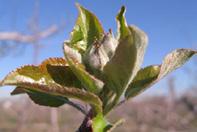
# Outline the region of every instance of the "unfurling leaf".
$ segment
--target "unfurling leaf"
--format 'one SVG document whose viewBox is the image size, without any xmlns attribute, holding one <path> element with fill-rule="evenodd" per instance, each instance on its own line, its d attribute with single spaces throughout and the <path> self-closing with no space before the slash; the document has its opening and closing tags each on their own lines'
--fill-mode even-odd
<svg viewBox="0 0 197 132">
<path fill-rule="evenodd" d="M 151 86 L 158 81 L 164 77 L 169 73 L 183 65 L 186 62 L 194 55 L 197 54 L 197 51 L 192 50 L 188 49 L 177 49 L 167 55 L 164 59 L 161 66 L 150 66 L 140 70 L 132 82 L 129 86 L 125 94 L 125 97 L 128 98 L 133 97 L 144 91 L 146 89 Z"/>
<path fill-rule="evenodd" d="M 79 11 L 79 15 L 77 19 L 76 24 L 74 27 L 73 31 L 71 33 L 71 37 L 69 41 L 69 46 L 77 50 L 81 53 L 85 52 L 86 49 L 94 43 L 95 39 L 98 40 L 100 40 L 102 37 L 104 33 L 104 31 L 99 21 L 95 15 L 83 7 L 78 4 L 77 5 Z"/>
<path fill-rule="evenodd" d="M 125 9 L 124 5 L 116 16 L 117 26 L 117 33 L 115 37 L 110 29 L 109 33 L 104 31 L 98 19 L 94 14 L 78 4 L 79 15 L 73 30 L 70 35 L 70 40 L 65 41 L 63 47 L 65 58 L 51 58 L 44 61 L 39 66 L 29 65 L 19 68 L 7 75 L 4 80 L 0 81 L 0 86 L 9 85 L 15 85 L 16 87 L 11 93 L 12 95 L 21 94 L 26 94 L 37 104 L 45 106 L 57 107 L 66 104 L 73 106 L 86 115 L 86 116 L 78 131 L 111 132 L 123 121 L 121 120 L 114 124 L 109 123 L 106 119 L 106 115 L 114 108 L 131 97 L 134 97 L 148 88 L 164 77 L 169 73 L 181 66 L 195 54 L 197 54 L 197 51 L 186 49 L 176 49 L 165 57 L 161 65 L 153 65 L 140 69 L 142 64 L 148 40 L 146 34 L 140 29 L 135 26 L 128 26 L 125 16 Z M 74 98 L 89 104 L 90 108 L 88 112 L 78 105 L 70 100 Z M 123 94 L 125 96 L 124 100 L 120 101 L 123 97 Z"/>
<path fill-rule="evenodd" d="M 131 81 L 137 72 L 139 70 L 143 60 L 144 54 L 144 52 L 146 48 L 147 43 L 147 39 L 146 34 L 139 29 L 133 26 L 132 27 L 128 27 L 130 34 L 126 37 L 122 39 L 123 38 L 120 38 L 118 47 L 117 48 L 115 54 L 112 59 L 108 62 L 104 68 L 104 74 L 106 75 L 107 79 L 106 85 L 110 88 L 114 88 L 117 93 L 118 94 L 122 94 L 125 88 L 126 89 L 128 85 Z"/>
<path fill-rule="evenodd" d="M 124 6 L 122 6 L 120 11 L 119 12 L 116 17 L 118 27 L 117 36 L 118 39 L 126 37 L 128 37 L 126 36 L 130 34 L 130 31 L 129 31 L 125 17 L 125 14 L 126 10 Z"/>
<path fill-rule="evenodd" d="M 71 59 L 71 58 L 68 57 L 70 56 L 65 55 L 71 69 L 78 79 L 79 79 L 86 90 L 94 93 L 98 93 L 102 90 L 103 86 L 104 85 L 102 81 L 89 74 L 85 69 L 84 66 L 76 61 Z"/>
</svg>

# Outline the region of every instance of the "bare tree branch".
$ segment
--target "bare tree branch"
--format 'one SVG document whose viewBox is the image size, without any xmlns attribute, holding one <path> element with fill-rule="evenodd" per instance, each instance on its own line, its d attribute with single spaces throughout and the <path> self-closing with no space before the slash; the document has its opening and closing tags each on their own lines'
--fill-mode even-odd
<svg viewBox="0 0 197 132">
<path fill-rule="evenodd" d="M 59 31 L 59 28 L 55 25 L 53 25 L 51 26 L 45 30 L 38 33 L 34 35 L 31 35 L 23 34 L 19 32 L 0 32 L 0 41 L 14 41 L 24 43 L 33 43 L 38 40 L 44 39 L 53 35 Z"/>
</svg>

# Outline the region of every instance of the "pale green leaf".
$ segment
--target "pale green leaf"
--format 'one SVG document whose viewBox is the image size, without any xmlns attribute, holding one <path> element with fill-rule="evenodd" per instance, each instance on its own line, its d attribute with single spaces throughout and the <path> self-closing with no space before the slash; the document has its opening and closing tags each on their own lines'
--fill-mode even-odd
<svg viewBox="0 0 197 132">
<path fill-rule="evenodd" d="M 197 54 L 197 51 L 192 50 L 188 49 L 177 49 L 167 55 L 164 59 L 161 66 L 150 66 L 140 70 L 137 74 L 133 81 L 129 86 L 125 94 L 125 97 L 128 98 L 133 97 L 137 95 L 160 80 L 164 77 L 169 73 L 178 68 L 187 62 L 193 55 Z"/>
<path fill-rule="evenodd" d="M 102 90 L 103 86 L 104 85 L 102 81 L 89 74 L 85 69 L 83 65 L 74 60 L 73 60 L 67 56 L 66 57 L 71 69 L 78 79 L 79 79 L 86 90 L 94 93 L 98 93 Z"/>
<path fill-rule="evenodd" d="M 125 93 L 125 97 L 133 97 L 144 91 L 144 90 L 156 80 L 159 74 L 160 70 L 160 66 L 149 66 L 144 68 L 140 70 L 139 70 L 136 76 L 132 82 L 129 86 L 126 92 Z"/>
<path fill-rule="evenodd" d="M 121 95 L 125 88 L 126 89 L 128 85 L 132 80 L 136 74 L 138 70 L 139 70 L 143 60 L 144 54 L 147 44 L 147 37 L 145 33 L 138 28 L 134 26 L 127 27 L 129 28 L 130 33 L 127 37 L 121 38 L 120 38 L 118 47 L 117 48 L 115 54 L 112 59 L 108 62 L 104 68 L 104 73 L 107 78 L 106 77 L 107 80 L 106 85 L 107 87 L 115 90 L 117 94 Z"/>
<path fill-rule="evenodd" d="M 123 6 L 122 6 L 119 12 L 116 17 L 118 27 L 117 36 L 118 39 L 126 37 L 128 37 L 126 36 L 130 34 L 130 31 L 129 31 L 125 17 L 126 8 Z"/>
</svg>

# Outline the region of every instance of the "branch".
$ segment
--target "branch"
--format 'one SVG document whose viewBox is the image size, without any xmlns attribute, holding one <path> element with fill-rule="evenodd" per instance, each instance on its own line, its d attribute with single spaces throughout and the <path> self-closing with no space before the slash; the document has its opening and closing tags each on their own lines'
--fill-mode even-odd
<svg viewBox="0 0 197 132">
<path fill-rule="evenodd" d="M 24 43 L 32 43 L 38 40 L 43 39 L 44 39 L 53 35 L 57 32 L 58 32 L 59 28 L 55 25 L 53 25 L 51 26 L 45 30 L 38 33 L 34 35 L 31 35 L 23 34 L 19 32 L 0 32 L 0 41 L 14 41 Z"/>
</svg>

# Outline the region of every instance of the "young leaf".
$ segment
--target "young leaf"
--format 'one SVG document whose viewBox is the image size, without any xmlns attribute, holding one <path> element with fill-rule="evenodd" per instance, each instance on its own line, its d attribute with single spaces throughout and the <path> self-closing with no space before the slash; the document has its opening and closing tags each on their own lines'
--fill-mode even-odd
<svg viewBox="0 0 197 132">
<path fill-rule="evenodd" d="M 117 36 L 118 39 L 123 38 L 130 34 L 130 31 L 129 31 L 125 17 L 126 8 L 123 6 L 122 6 L 120 11 L 119 12 L 116 17 L 118 27 Z"/>
<path fill-rule="evenodd" d="M 67 46 L 71 44 L 67 42 L 65 42 L 63 46 L 64 52 L 64 54 L 68 54 L 66 55 L 73 59 L 79 62 L 80 63 L 82 63 L 82 59 L 81 55 L 78 51 L 74 49 L 69 47 L 70 46 Z"/>
<path fill-rule="evenodd" d="M 69 101 L 68 98 L 60 96 L 56 96 L 42 92 L 30 89 L 25 88 L 24 90 L 33 101 L 35 103 L 39 105 L 46 106 L 54 107 L 58 107 L 65 104 Z"/>
<path fill-rule="evenodd" d="M 23 89 L 25 88 L 20 87 L 16 87 L 11 93 L 11 95 L 25 94 L 27 92 Z"/>
<path fill-rule="evenodd" d="M 51 95 L 46 93 L 30 89 L 23 87 L 17 86 L 11 93 L 11 95 L 24 94 L 26 93 L 30 97 L 33 102 L 39 105 L 46 106 L 54 107 L 58 107 L 65 104 L 65 103 L 69 103 L 70 101 L 69 102 L 68 98 L 64 97 Z"/>
<path fill-rule="evenodd" d="M 43 81 L 44 82 L 40 82 L 36 80 L 31 79 L 22 75 L 24 77 L 18 77 L 21 76 L 21 72 L 20 74 L 16 71 L 8 75 L 1 83 L 1 85 L 15 85 L 20 87 L 25 88 L 29 90 L 33 90 L 35 91 L 44 93 L 55 96 L 59 96 L 67 98 L 75 98 L 88 103 L 92 105 L 98 113 L 102 112 L 102 103 L 99 98 L 95 95 L 89 92 L 84 91 L 76 88 L 70 88 L 64 87 L 54 83 L 47 83 L 47 84 Z M 35 97 L 34 100 L 35 102 Z M 41 101 L 40 103 L 42 103 Z"/>
<path fill-rule="evenodd" d="M 136 76 L 129 86 L 125 94 L 125 95 L 128 99 L 128 97 L 133 97 L 144 91 L 150 84 L 156 80 L 159 74 L 160 70 L 160 66 L 149 66 L 144 68 L 140 70 L 139 70 Z"/>
<path fill-rule="evenodd" d="M 74 27 L 73 31 L 71 33 L 70 43 L 69 43 L 71 47 L 77 50 L 82 53 L 83 52 L 91 45 L 92 45 L 95 40 L 95 39 L 99 40 L 101 39 L 103 34 L 104 34 L 104 31 L 99 21 L 95 15 L 80 5 L 78 3 L 77 6 L 79 11 L 79 15 L 77 19 L 76 24 Z"/>
<path fill-rule="evenodd" d="M 197 51 L 186 49 L 177 49 L 172 52 L 165 57 L 161 66 L 150 66 L 140 70 L 137 74 L 133 81 L 129 86 L 125 94 L 125 96 L 127 99 L 131 97 L 133 97 L 144 91 L 146 89 L 151 86 L 158 81 L 164 77 L 169 73 L 183 65 L 186 62 L 194 55 L 197 54 Z"/>
<path fill-rule="evenodd" d="M 146 34 L 136 27 L 132 26 L 133 27 L 128 27 L 130 33 L 127 37 L 121 38 L 120 38 L 118 47 L 117 48 L 115 54 L 112 59 L 108 62 L 104 68 L 104 73 L 107 78 L 106 84 L 108 88 L 112 88 L 115 89 L 116 93 L 119 95 L 121 94 L 131 81 L 139 69 L 142 63 L 143 58 L 147 43 L 147 39 Z"/>
<path fill-rule="evenodd" d="M 25 66 L 21 68 L 20 68 L 15 71 L 10 73 L 2 82 L 2 85 L 18 85 L 22 82 L 37 83 L 47 84 L 54 83 L 54 82 L 46 72 L 45 70 L 41 70 L 41 68 L 37 66 Z M 37 104 L 46 106 L 57 107 L 62 105 L 66 103 L 65 101 L 69 99 L 65 98 L 61 99 L 60 97 L 54 96 L 48 94 L 48 95 L 44 93 L 33 91 L 28 90 L 22 87 L 18 87 L 14 89 L 14 91 L 10 94 L 14 95 L 18 94 L 27 93 L 32 100 Z M 42 68 L 44 68 L 44 64 L 43 62 Z"/>
<path fill-rule="evenodd" d="M 69 88 L 54 84 L 47 85 L 34 83 L 26 83 L 20 82 L 22 83 L 18 84 L 19 86 L 26 87 L 26 88 L 42 92 L 56 96 L 60 96 L 68 98 L 74 98 L 85 102 L 90 104 L 91 105 L 95 108 L 96 112 L 101 113 L 102 111 L 102 103 L 98 97 L 96 95 L 86 91 L 80 90 L 82 89 L 73 88 Z"/>
<path fill-rule="evenodd" d="M 102 81 L 98 79 L 91 75 L 85 70 L 83 65 L 73 60 L 66 55 L 65 55 L 69 64 L 71 69 L 78 79 L 79 79 L 86 90 L 94 93 L 98 93 L 102 90 L 103 86 L 104 85 Z"/>
<path fill-rule="evenodd" d="M 68 64 L 65 59 L 61 58 L 49 58 L 42 62 L 40 66 L 39 66 L 41 70 L 47 72 L 45 73 L 49 74 L 52 79 L 57 83 L 64 86 L 69 87 L 73 87 L 82 88 L 81 83 L 77 78 L 70 68 Z"/>
</svg>

